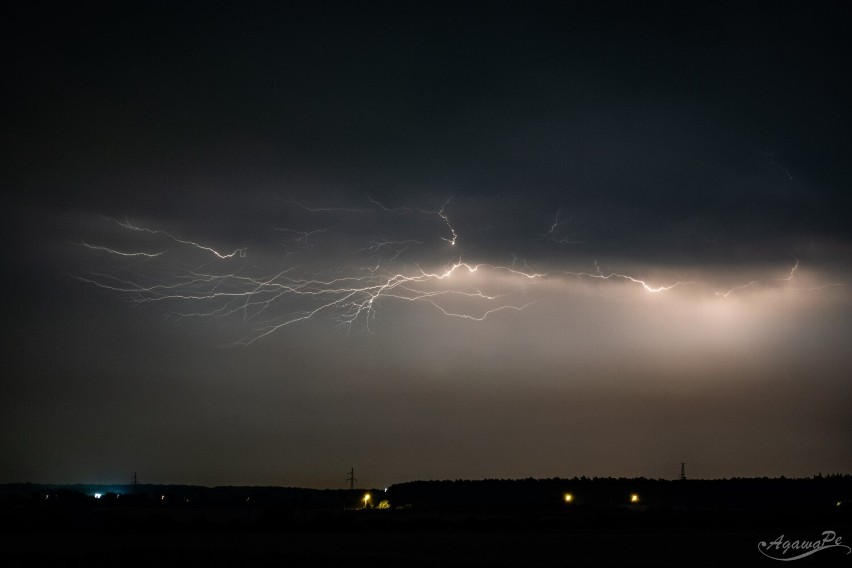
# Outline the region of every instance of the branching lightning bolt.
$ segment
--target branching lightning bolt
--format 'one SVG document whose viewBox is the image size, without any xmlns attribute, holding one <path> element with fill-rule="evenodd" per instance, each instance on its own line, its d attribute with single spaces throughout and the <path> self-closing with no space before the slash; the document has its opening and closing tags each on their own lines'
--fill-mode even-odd
<svg viewBox="0 0 852 568">
<path fill-rule="evenodd" d="M 678 280 L 660 283 L 632 274 L 605 270 L 594 260 L 594 271 L 536 270 L 524 259 L 512 254 L 510 265 L 466 262 L 459 258 L 440 267 L 425 268 L 408 258 L 407 251 L 424 247 L 428 239 L 404 238 L 382 240 L 374 239 L 354 245 L 346 253 L 334 236 L 314 242 L 312 236 L 333 231 L 333 225 L 310 230 L 274 228 L 295 235 L 295 241 L 303 245 L 304 264 L 287 263 L 290 252 L 280 258 L 283 265 L 267 272 L 245 259 L 245 247 L 224 253 L 206 244 L 177 237 L 174 233 L 110 219 L 124 230 L 162 237 L 183 246 L 154 252 L 129 251 L 81 240 L 74 244 L 113 259 L 116 266 L 73 276 L 78 280 L 123 296 L 135 304 L 158 306 L 176 318 L 238 318 L 247 329 L 235 344 L 249 345 L 307 320 L 325 319 L 348 331 L 357 328 L 372 332 L 379 316 L 379 306 L 403 303 L 427 306 L 442 316 L 479 323 L 501 312 L 522 312 L 535 303 L 525 296 L 525 289 L 545 281 L 561 285 L 577 279 L 603 283 L 619 281 L 650 294 L 664 294 L 683 287 L 700 285 L 694 280 Z M 459 238 L 445 211 L 450 202 L 448 198 L 437 212 L 409 207 L 390 208 L 367 196 L 374 209 L 314 208 L 299 205 L 306 212 L 405 214 L 429 214 L 441 218 L 450 235 L 442 239 L 454 246 Z M 704 284 L 722 300 L 741 290 L 767 282 L 783 282 L 786 288 L 797 277 L 798 259 L 783 278 L 750 281 L 721 291 Z M 223 262 L 206 262 L 199 266 L 196 256 L 181 253 L 183 247 L 204 252 Z M 561 211 L 557 211 L 556 219 L 543 236 L 557 242 L 568 242 L 558 235 Z M 832 283 L 799 290 L 817 290 L 843 283 Z M 419 231 L 432 230 L 420 225 Z"/>
<path fill-rule="evenodd" d="M 133 252 L 119 251 L 108 247 L 89 244 L 83 241 L 74 244 L 85 247 L 91 250 L 101 251 L 121 256 L 132 257 L 136 257 L 140 256 L 152 258 L 162 255 L 166 251 L 160 251 L 155 253 L 137 252 Z"/>
<path fill-rule="evenodd" d="M 443 220 L 450 232 L 451 236 L 450 238 L 442 237 L 440 238 L 455 247 L 458 236 L 444 211 L 447 206 L 450 202 L 452 198 L 448 198 L 438 211 L 421 210 L 421 212 L 429 214 L 434 214 L 438 216 Z"/>
<path fill-rule="evenodd" d="M 583 244 L 583 241 L 573 240 L 571 239 L 576 235 L 565 235 L 561 237 L 557 236 L 557 232 L 562 224 L 570 224 L 573 218 L 569 218 L 567 222 L 561 223 L 559 219 L 561 212 L 561 207 L 557 212 L 554 222 L 546 232 L 541 235 L 543 237 L 556 243 L 563 244 L 569 244 L 574 245 Z"/>
<path fill-rule="evenodd" d="M 389 213 L 395 214 L 399 214 L 408 212 L 412 209 L 409 207 L 403 207 L 389 208 L 375 199 L 368 195 L 367 198 L 368 201 L 376 206 L 382 211 Z"/>
<path fill-rule="evenodd" d="M 761 284 L 765 280 L 752 280 L 747 283 L 733 287 L 725 291 L 715 291 L 716 295 L 727 299 L 733 293 Z M 784 282 L 788 282 L 792 281 L 799 266 L 799 260 L 795 258 L 795 261 L 787 276 L 770 280 L 771 281 Z"/>
<path fill-rule="evenodd" d="M 296 242 L 300 242 L 307 246 L 308 242 L 310 236 L 328 231 L 332 227 L 327 227 L 319 229 L 308 231 L 300 231 L 292 229 L 273 227 L 273 231 L 294 233 L 299 236 L 295 240 Z"/>
<path fill-rule="evenodd" d="M 582 272 L 563 272 L 561 273 L 579 277 L 603 280 L 618 279 L 625 280 L 639 285 L 648 292 L 653 293 L 665 292 L 684 285 L 693 284 L 689 281 L 678 281 L 670 285 L 658 286 L 653 286 L 649 284 L 644 280 L 639 279 L 629 275 L 611 272 L 608 274 L 604 274 L 596 260 L 594 264 L 596 270 L 595 274 Z"/>
<path fill-rule="evenodd" d="M 160 230 L 150 229 L 132 224 L 128 221 L 121 221 L 114 219 L 110 219 L 119 225 L 129 230 L 157 235 L 162 235 L 176 242 L 187 246 L 192 247 L 209 252 L 222 260 L 232 258 L 237 255 L 241 256 L 245 256 L 246 248 L 239 248 L 230 253 L 222 253 L 211 247 L 206 246 L 193 241 L 185 240 L 177 237 L 165 231 Z"/>
</svg>

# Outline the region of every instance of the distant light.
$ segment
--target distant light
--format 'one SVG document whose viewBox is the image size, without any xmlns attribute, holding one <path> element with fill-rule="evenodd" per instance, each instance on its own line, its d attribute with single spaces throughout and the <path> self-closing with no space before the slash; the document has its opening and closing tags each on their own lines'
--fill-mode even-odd
<svg viewBox="0 0 852 568">
<path fill-rule="evenodd" d="M 836 503 L 836 507 L 841 507 L 842 503 L 842 501 L 837 501 Z"/>
<path fill-rule="evenodd" d="M 388 489 L 386 486 L 384 489 L 384 492 L 387 492 L 388 490 Z"/>
<path fill-rule="evenodd" d="M 369 502 L 371 499 L 371 495 L 368 493 L 363 496 L 364 507 L 367 507 Z"/>
<path fill-rule="evenodd" d="M 102 493 L 94 493 L 94 495 L 93 495 L 95 499 L 101 499 L 102 495 Z"/>
<path fill-rule="evenodd" d="M 567 503 L 571 503 L 573 500 L 573 495 L 570 493 L 565 493 L 564 496 L 564 501 Z"/>
<path fill-rule="evenodd" d="M 630 497 L 630 502 L 633 503 L 638 503 L 640 499 L 639 500 L 639 495 L 635 493 L 632 493 Z"/>
<path fill-rule="evenodd" d="M 161 495 L 161 501 L 165 499 L 165 496 L 163 495 Z"/>
</svg>

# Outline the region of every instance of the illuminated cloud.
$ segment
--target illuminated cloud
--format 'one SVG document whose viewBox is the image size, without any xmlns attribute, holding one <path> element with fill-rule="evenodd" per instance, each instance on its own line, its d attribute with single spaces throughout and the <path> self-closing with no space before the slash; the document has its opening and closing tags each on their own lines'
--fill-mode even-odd
<svg viewBox="0 0 852 568">
<path fill-rule="evenodd" d="M 361 208 L 323 208 L 293 204 L 308 213 L 299 226 L 310 226 L 316 213 L 323 213 L 323 228 L 304 230 L 274 228 L 250 246 L 229 247 L 232 252 L 222 253 L 208 245 L 175 237 L 166 231 L 125 222 L 115 222 L 120 229 L 140 233 L 136 248 L 165 248 L 157 253 L 124 252 L 105 246 L 79 241 L 88 250 L 109 254 L 114 262 L 94 264 L 99 268 L 76 274 L 74 278 L 125 297 L 137 304 L 152 304 L 169 316 L 180 318 L 220 318 L 230 320 L 238 337 L 233 343 L 249 345 L 282 329 L 314 318 L 343 329 L 369 332 L 381 324 L 379 315 L 404 303 L 419 304 L 450 317 L 482 322 L 497 313 L 518 320 L 526 308 L 539 301 L 562 302 L 577 301 L 579 291 L 586 290 L 624 302 L 642 302 L 642 294 L 671 296 L 660 304 L 660 310 L 691 302 L 711 311 L 726 312 L 739 295 L 749 304 L 759 304 L 769 295 L 779 302 L 796 303 L 795 294 L 828 294 L 835 298 L 846 297 L 845 281 L 828 280 L 818 267 L 802 267 L 799 259 L 791 259 L 787 265 L 710 269 L 690 265 L 662 267 L 632 262 L 631 272 L 606 269 L 595 259 L 587 271 L 565 269 L 571 255 L 552 255 L 543 259 L 522 259 L 506 251 L 507 265 L 462 258 L 465 246 L 454 246 L 460 237 L 444 214 L 448 199 L 437 213 L 413 207 L 390 209 L 370 198 Z M 350 216 L 370 214 L 386 240 L 334 230 Z M 423 214 L 440 216 L 453 236 L 446 238 L 440 228 L 430 224 L 381 227 L 388 217 L 407 215 L 420 222 Z M 552 235 L 558 222 L 545 234 Z"/>
</svg>

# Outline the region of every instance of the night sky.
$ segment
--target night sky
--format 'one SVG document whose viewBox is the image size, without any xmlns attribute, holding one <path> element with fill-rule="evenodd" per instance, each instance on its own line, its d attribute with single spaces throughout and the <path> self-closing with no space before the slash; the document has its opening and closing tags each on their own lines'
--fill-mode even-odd
<svg viewBox="0 0 852 568">
<path fill-rule="evenodd" d="M 4 88 L 2 154 L 4 353 L 0 385 L 0 482 L 125 483 L 137 471 L 141 482 L 342 487 L 351 466 L 363 487 L 419 479 L 615 476 L 676 477 L 685 461 L 689 477 L 798 476 L 852 471 L 852 57 L 849 2 L 345 2 L 85 3 L 7 9 L 2 26 Z"/>
</svg>

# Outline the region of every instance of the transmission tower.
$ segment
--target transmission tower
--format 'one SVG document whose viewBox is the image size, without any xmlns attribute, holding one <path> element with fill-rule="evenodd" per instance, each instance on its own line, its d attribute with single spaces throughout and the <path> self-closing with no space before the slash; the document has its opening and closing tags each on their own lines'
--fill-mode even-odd
<svg viewBox="0 0 852 568">
<path fill-rule="evenodd" d="M 685 462 L 681 462 L 681 469 L 679 477 L 679 480 L 686 480 L 685 467 Z"/>
<path fill-rule="evenodd" d="M 352 467 L 348 475 L 347 480 L 349 482 L 350 486 L 350 490 L 354 491 L 355 487 L 356 479 L 354 476 L 354 467 Z"/>
</svg>

